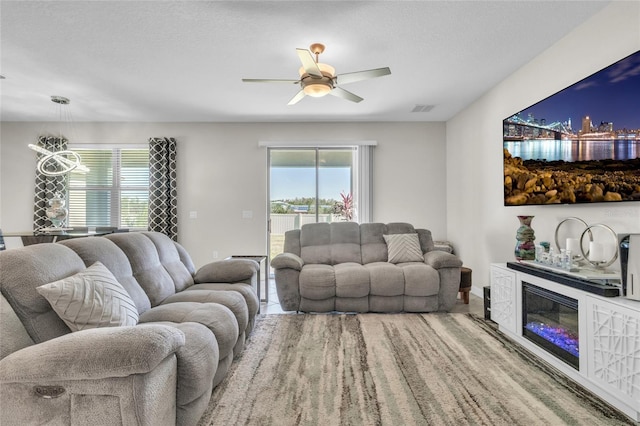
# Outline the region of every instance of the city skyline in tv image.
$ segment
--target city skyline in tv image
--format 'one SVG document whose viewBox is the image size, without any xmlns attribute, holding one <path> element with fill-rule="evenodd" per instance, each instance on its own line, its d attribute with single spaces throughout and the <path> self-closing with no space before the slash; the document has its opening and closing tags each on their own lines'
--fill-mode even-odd
<svg viewBox="0 0 640 426">
<path fill-rule="evenodd" d="M 627 201 L 640 201 L 640 50 L 546 98 L 508 117 L 503 120 L 504 182 L 504 205 L 541 204 L 564 204 Z"/>
<path fill-rule="evenodd" d="M 640 51 L 639 51 L 545 99 L 521 111 L 520 115 L 524 118 L 530 115 L 539 120 L 545 120 L 548 124 L 557 121 L 563 122 L 570 121 L 574 130 L 581 130 L 583 117 L 588 116 L 596 127 L 602 122 L 613 123 L 613 130 L 640 130 Z"/>
</svg>

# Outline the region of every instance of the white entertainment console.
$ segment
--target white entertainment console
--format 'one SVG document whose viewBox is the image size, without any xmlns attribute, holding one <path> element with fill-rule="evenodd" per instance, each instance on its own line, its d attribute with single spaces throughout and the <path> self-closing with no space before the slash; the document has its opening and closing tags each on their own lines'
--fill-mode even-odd
<svg viewBox="0 0 640 426">
<path fill-rule="evenodd" d="M 620 297 L 606 297 L 595 294 L 554 281 L 558 274 L 531 274 L 509 268 L 504 264 L 492 264 L 490 269 L 491 293 L 491 319 L 496 322 L 503 333 L 522 346 L 630 417 L 636 422 L 640 422 L 640 302 Z M 571 298 L 578 300 L 579 358 L 579 369 L 577 370 L 568 364 L 523 336 L 523 320 L 522 281 Z"/>
</svg>

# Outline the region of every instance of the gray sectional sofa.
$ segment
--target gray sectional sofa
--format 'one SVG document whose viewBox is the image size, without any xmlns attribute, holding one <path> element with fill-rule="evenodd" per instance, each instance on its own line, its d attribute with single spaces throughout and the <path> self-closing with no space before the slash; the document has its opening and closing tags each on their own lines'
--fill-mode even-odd
<svg viewBox="0 0 640 426">
<path fill-rule="evenodd" d="M 246 337 L 252 330 L 259 305 L 255 290 L 258 266 L 254 261 L 238 259 L 211 263 L 196 271 L 185 249 L 161 233 L 141 232 L 65 240 L 59 243 L 41 244 L 0 252 L 0 425 L 56 424 L 196 425 L 208 405 L 212 390 L 225 376 L 235 355 L 242 351 Z"/>
<path fill-rule="evenodd" d="M 278 297 L 283 310 L 310 312 L 414 312 L 449 311 L 455 303 L 459 287 L 462 262 L 456 255 L 435 249 L 430 230 L 416 229 L 409 223 L 373 223 L 335 222 L 307 224 L 298 229 L 286 232 L 283 252 L 272 259 L 271 265 L 274 269 Z"/>
</svg>

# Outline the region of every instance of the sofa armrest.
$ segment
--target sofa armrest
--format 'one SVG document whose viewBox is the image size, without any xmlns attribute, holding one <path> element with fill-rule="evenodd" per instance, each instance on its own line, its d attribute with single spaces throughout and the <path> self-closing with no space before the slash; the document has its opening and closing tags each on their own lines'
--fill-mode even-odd
<svg viewBox="0 0 640 426">
<path fill-rule="evenodd" d="M 304 265 L 304 261 L 298 256 L 292 253 L 285 252 L 277 255 L 271 261 L 271 267 L 275 269 L 291 268 L 300 271 Z"/>
<path fill-rule="evenodd" d="M 462 266 L 463 262 L 457 256 L 450 253 L 444 251 L 434 250 L 428 252 L 424 254 L 425 263 L 431 266 L 435 269 L 448 268 L 457 268 Z"/>
<path fill-rule="evenodd" d="M 240 282 L 248 280 L 251 282 L 252 277 L 257 274 L 259 266 L 256 261 L 249 259 L 225 259 L 227 260 L 212 262 L 201 267 L 195 274 L 194 279 L 194 283 L 229 283 Z"/>
<path fill-rule="evenodd" d="M 186 343 L 184 333 L 176 328 L 162 325 L 136 325 L 138 326 L 101 328 L 90 329 L 72 333 L 38 344 L 27 347 L 13 353 L 0 361 L 0 383 L 31 382 L 39 380 L 53 381 L 60 380 L 92 380 L 116 377 L 124 377 L 134 374 L 143 374 L 153 370 L 164 360 Z"/>
</svg>

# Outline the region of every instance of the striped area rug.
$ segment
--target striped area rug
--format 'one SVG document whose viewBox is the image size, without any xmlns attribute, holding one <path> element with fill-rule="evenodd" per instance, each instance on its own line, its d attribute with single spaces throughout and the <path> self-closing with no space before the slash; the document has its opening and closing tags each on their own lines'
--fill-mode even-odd
<svg viewBox="0 0 640 426">
<path fill-rule="evenodd" d="M 244 352 L 235 362 L 225 381 L 214 390 L 211 404 L 201 421 L 201 425 L 450 425 L 613 425 L 632 424 L 628 419 L 579 387 L 573 385 L 511 343 L 483 320 L 467 314 L 431 314 L 269 315 L 260 318 Z"/>
</svg>

